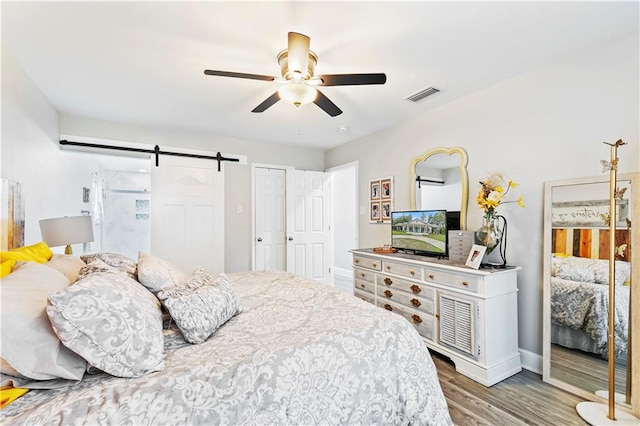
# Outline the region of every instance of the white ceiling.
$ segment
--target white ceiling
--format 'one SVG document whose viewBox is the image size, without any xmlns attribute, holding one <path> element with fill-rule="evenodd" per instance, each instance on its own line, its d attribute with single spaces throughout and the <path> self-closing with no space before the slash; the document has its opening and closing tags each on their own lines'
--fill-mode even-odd
<svg viewBox="0 0 640 426">
<path fill-rule="evenodd" d="M 407 118 L 593 46 L 639 31 L 638 2 L 553 2 L 402 2 L 237 2 L 2 2 L 2 43 L 61 113 L 156 127 L 209 132 L 233 137 L 328 149 L 393 125 Z M 203 75 L 203 69 L 212 69 L 279 76 L 276 54 L 286 48 L 288 31 L 300 32 L 311 37 L 311 48 L 319 57 L 316 74 L 362 73 L 384 72 L 388 76 L 386 85 L 321 87 L 321 91 L 345 112 L 334 119 L 313 104 L 297 108 L 281 101 L 260 115 L 249 112 L 277 89 L 278 83 Z M 442 91 L 417 103 L 407 102 L 406 97 L 431 85 Z M 339 133 L 338 127 L 346 126 L 347 132 Z"/>
</svg>

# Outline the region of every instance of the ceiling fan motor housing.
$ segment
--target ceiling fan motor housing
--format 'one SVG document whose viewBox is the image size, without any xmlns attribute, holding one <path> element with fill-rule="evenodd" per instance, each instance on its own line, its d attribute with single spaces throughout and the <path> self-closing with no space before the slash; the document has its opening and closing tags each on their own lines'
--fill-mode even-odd
<svg viewBox="0 0 640 426">
<path fill-rule="evenodd" d="M 282 78 L 286 80 L 290 80 L 295 79 L 293 74 L 293 70 L 290 70 L 288 65 L 288 50 L 286 49 L 278 54 L 277 59 L 280 66 Z M 313 52 L 309 50 L 308 57 L 307 69 L 304 73 L 301 69 L 301 80 L 309 80 L 314 76 L 315 72 L 315 68 L 317 64 L 317 55 Z"/>
</svg>

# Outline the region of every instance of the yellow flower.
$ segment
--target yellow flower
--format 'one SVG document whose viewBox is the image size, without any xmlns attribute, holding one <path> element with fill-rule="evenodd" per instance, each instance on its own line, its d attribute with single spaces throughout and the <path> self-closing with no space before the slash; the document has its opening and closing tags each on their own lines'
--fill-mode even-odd
<svg viewBox="0 0 640 426">
<path fill-rule="evenodd" d="M 501 203 L 514 202 L 505 200 L 509 190 L 518 186 L 519 184 L 509 179 L 503 173 L 494 173 L 480 182 L 481 187 L 476 200 L 478 205 L 485 213 L 487 217 L 492 216 L 496 213 L 495 211 Z M 524 207 L 523 196 L 521 195 L 516 202 L 520 207 Z"/>
</svg>

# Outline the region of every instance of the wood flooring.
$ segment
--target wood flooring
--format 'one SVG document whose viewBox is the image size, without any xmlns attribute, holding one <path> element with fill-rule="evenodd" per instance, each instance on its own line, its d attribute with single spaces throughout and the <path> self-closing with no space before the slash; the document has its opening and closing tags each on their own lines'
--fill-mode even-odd
<svg viewBox="0 0 640 426">
<path fill-rule="evenodd" d="M 542 381 L 541 375 L 525 370 L 509 378 L 490 387 L 486 387 L 456 372 L 455 367 L 448 358 L 432 352 L 432 356 L 437 367 L 441 386 L 446 397 L 453 422 L 458 426 L 477 425 L 506 426 L 531 425 L 552 426 L 583 426 L 588 425 L 576 414 L 575 405 L 583 399 Z"/>
</svg>

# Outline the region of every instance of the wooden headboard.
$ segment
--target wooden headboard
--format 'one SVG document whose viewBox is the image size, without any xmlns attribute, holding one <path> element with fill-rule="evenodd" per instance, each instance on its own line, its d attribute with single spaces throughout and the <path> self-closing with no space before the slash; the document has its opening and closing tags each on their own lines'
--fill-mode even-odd
<svg viewBox="0 0 640 426">
<path fill-rule="evenodd" d="M 578 257 L 583 257 L 599 259 L 609 259 L 609 237 L 610 233 L 609 229 L 595 227 L 573 228 L 567 227 L 565 228 L 552 228 L 552 253 L 562 253 Z M 616 260 L 621 260 L 630 261 L 631 257 L 631 248 L 629 242 L 629 229 L 615 230 L 615 246 L 619 249 L 616 255 Z"/>
</svg>

